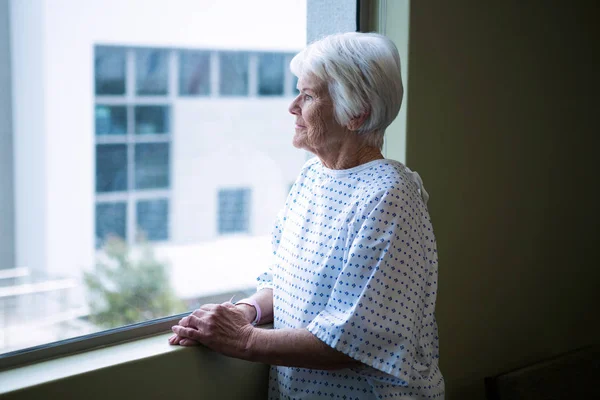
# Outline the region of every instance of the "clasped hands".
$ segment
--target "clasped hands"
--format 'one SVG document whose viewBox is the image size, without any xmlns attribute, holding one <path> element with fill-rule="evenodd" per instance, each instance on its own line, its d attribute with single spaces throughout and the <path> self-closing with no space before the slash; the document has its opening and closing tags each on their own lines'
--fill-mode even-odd
<svg viewBox="0 0 600 400">
<path fill-rule="evenodd" d="M 229 302 L 219 304 L 205 304 L 188 316 L 181 319 L 171 330 L 175 333 L 168 340 L 171 345 L 194 346 L 201 344 L 225 355 L 241 358 L 246 358 L 251 347 L 253 333 L 255 329 L 250 322 L 254 319 L 255 311 L 253 307 L 243 304 L 237 306 Z"/>
</svg>

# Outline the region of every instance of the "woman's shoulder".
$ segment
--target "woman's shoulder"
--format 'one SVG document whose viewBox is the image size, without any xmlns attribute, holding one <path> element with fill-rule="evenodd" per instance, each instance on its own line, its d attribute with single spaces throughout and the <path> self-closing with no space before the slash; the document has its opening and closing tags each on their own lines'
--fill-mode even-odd
<svg viewBox="0 0 600 400">
<path fill-rule="evenodd" d="M 428 195 L 424 189 L 422 181 L 418 173 L 412 171 L 402 163 L 394 160 L 385 159 L 380 162 L 375 169 L 369 171 L 365 171 L 364 180 L 364 188 L 369 195 L 368 202 L 377 201 L 390 201 L 406 203 L 420 202 L 427 203 Z"/>
</svg>

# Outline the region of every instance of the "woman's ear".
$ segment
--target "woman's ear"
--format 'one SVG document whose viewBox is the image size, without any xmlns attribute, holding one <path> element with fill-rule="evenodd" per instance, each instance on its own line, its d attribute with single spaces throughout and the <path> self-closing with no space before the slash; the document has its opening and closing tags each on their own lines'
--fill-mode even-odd
<svg viewBox="0 0 600 400">
<path fill-rule="evenodd" d="M 366 111 L 358 116 L 354 116 L 347 125 L 347 128 L 351 131 L 356 131 L 360 129 L 370 114 L 370 111 Z"/>
</svg>

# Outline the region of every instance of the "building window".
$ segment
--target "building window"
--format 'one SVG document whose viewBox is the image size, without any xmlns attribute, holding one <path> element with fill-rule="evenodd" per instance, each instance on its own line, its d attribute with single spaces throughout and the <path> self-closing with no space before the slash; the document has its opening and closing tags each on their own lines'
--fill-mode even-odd
<svg viewBox="0 0 600 400">
<path fill-rule="evenodd" d="M 251 202 L 251 189 L 246 188 L 240 189 L 221 189 L 218 194 L 218 234 L 241 233 L 249 233 L 249 225 Z"/>
<path fill-rule="evenodd" d="M 128 161 L 127 156 L 127 144 L 98 144 L 96 147 L 96 192 L 98 193 L 126 191 L 128 187 L 127 172 Z"/>
<path fill-rule="evenodd" d="M 125 66 L 126 62 L 125 57 L 125 52 L 123 49 L 104 47 L 97 47 L 95 53 L 95 91 L 96 95 L 125 95 Z"/>
<path fill-rule="evenodd" d="M 134 164 L 135 186 L 135 190 L 150 189 L 168 189 L 170 182 L 170 175 L 169 171 L 170 161 L 170 148 L 169 143 L 143 143 L 135 145 L 135 160 Z"/>
<path fill-rule="evenodd" d="M 95 226 L 96 246 L 100 246 L 105 239 L 111 236 L 124 238 L 126 235 L 127 208 L 126 202 L 97 202 L 95 214 L 96 216 Z"/>
<path fill-rule="evenodd" d="M 95 112 L 95 129 L 96 135 L 123 135 L 127 133 L 127 108 L 124 106 L 96 105 Z"/>
<path fill-rule="evenodd" d="M 211 82 L 211 53 L 208 51 L 188 51 L 184 50 L 179 53 L 179 95 L 184 96 L 206 96 L 210 94 Z"/>
<path fill-rule="evenodd" d="M 221 96 L 248 96 L 249 92 L 248 76 L 249 64 L 249 54 L 242 52 L 221 52 L 219 62 L 219 72 L 220 77 L 219 82 L 219 92 Z"/>
<path fill-rule="evenodd" d="M 284 93 L 285 73 L 284 66 L 285 56 L 280 53 L 262 53 L 258 55 L 259 65 L 258 94 L 262 96 L 282 96 Z"/>
<path fill-rule="evenodd" d="M 172 102 L 175 96 L 288 96 L 295 92 L 295 78 L 286 70 L 293 53 L 273 52 L 220 51 L 205 49 L 189 50 L 154 48 L 133 48 L 113 46 L 96 46 L 95 51 L 95 127 L 96 149 L 95 153 L 96 229 L 96 244 L 100 247 L 108 235 L 118 236 L 132 244 L 141 236 L 153 241 L 169 241 L 171 173 Z M 224 191 L 220 196 L 219 233 L 247 232 L 249 228 L 249 189 L 238 191 Z"/>
<path fill-rule="evenodd" d="M 136 87 L 135 91 L 136 95 L 164 96 L 168 94 L 168 53 L 164 50 L 151 49 L 145 50 L 136 50 L 135 55 Z"/>
<path fill-rule="evenodd" d="M 171 173 L 171 101 L 169 95 L 172 91 L 169 78 L 169 58 L 172 52 L 162 49 L 137 49 L 116 47 L 98 46 L 95 50 L 95 136 L 96 140 L 95 175 L 96 206 L 95 217 L 96 246 L 100 247 L 109 236 L 117 236 L 132 244 L 141 237 L 153 241 L 164 241 L 169 239 L 169 208 Z"/>
<path fill-rule="evenodd" d="M 140 105 L 134 107 L 135 121 L 135 134 L 168 134 L 170 130 L 170 125 L 169 106 L 165 105 Z"/>
<path fill-rule="evenodd" d="M 155 200 L 142 200 L 137 202 L 136 207 L 136 215 L 138 230 L 147 239 L 151 241 L 164 241 L 168 239 L 169 203 L 167 199 L 159 199 Z"/>
</svg>

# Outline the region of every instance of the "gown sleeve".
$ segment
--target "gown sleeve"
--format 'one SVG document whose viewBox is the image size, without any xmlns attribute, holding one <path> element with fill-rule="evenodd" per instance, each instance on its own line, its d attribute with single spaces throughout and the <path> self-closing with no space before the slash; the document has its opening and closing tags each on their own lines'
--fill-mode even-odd
<svg viewBox="0 0 600 400">
<path fill-rule="evenodd" d="M 427 301 L 435 274 L 430 274 L 428 268 L 433 263 L 429 260 L 422 217 L 426 211 L 424 203 L 402 191 L 396 193 L 385 193 L 377 195 L 372 200 L 373 205 L 364 211 L 354 227 L 355 235 L 343 261 L 342 269 L 332 289 L 326 306 L 307 327 L 309 331 L 331 347 L 363 363 L 356 371 L 366 377 L 391 384 L 405 386 L 409 385 L 423 318 L 427 313 Z"/>
</svg>

